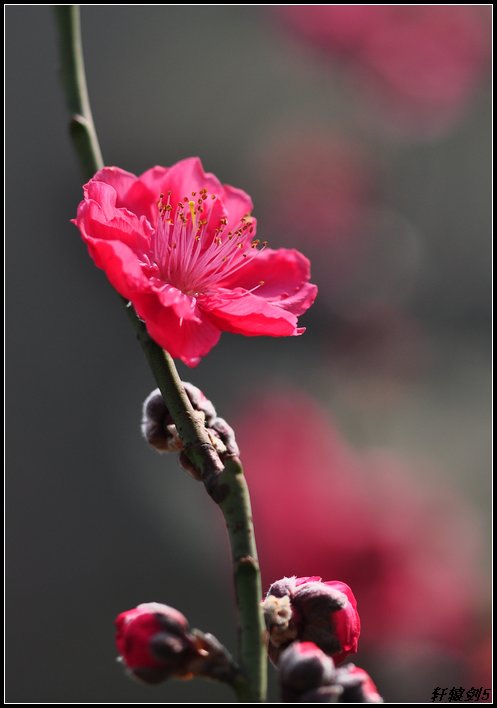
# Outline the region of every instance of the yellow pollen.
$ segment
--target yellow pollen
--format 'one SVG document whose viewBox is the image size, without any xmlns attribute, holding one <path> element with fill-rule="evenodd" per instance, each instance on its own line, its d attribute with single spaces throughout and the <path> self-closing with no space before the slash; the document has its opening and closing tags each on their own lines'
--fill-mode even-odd
<svg viewBox="0 0 497 708">
<path fill-rule="evenodd" d="M 196 221 L 195 202 L 193 201 L 189 201 L 189 206 L 192 222 L 195 227 L 196 225 Z"/>
</svg>

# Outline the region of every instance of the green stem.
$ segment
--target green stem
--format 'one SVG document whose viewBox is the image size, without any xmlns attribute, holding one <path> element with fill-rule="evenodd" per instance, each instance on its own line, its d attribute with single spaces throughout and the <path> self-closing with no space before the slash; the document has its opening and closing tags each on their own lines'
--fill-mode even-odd
<svg viewBox="0 0 497 708">
<path fill-rule="evenodd" d="M 103 160 L 94 124 L 88 95 L 82 47 L 79 6 L 75 5 L 60 5 L 55 7 L 55 11 L 59 34 L 61 65 L 61 77 L 68 107 L 71 114 L 70 130 L 74 145 L 86 178 L 91 178 L 95 172 L 103 167 Z"/>
<path fill-rule="evenodd" d="M 232 686 L 241 702 L 261 702 L 265 700 L 267 683 L 263 617 L 260 605 L 262 593 L 250 504 L 250 499 L 240 460 L 229 457 L 223 464 L 213 447 L 203 425 L 196 416 L 182 384 L 172 358 L 151 339 L 144 324 L 137 316 L 130 303 L 124 301 L 128 314 L 155 378 L 185 446 L 185 452 L 196 467 L 200 470 L 205 487 L 224 515 L 231 544 L 236 597 L 239 620 L 239 658 L 243 673 Z M 104 165 L 89 103 L 84 66 L 80 26 L 79 5 L 55 6 L 59 35 L 62 81 L 68 106 L 72 116 L 70 127 L 71 134 L 85 177 L 89 179 Z"/>
<path fill-rule="evenodd" d="M 230 538 L 237 605 L 239 609 L 239 640 L 241 665 L 251 672 L 253 696 L 257 702 L 265 701 L 267 663 L 265 647 L 265 629 L 261 609 L 262 588 L 251 511 L 250 498 L 241 462 L 237 457 L 225 459 L 225 467 L 219 478 L 218 486 L 223 492 L 222 498 L 218 502 L 225 518 Z"/>
<path fill-rule="evenodd" d="M 130 304 L 126 302 L 128 315 L 144 352 L 157 384 L 167 405 L 185 447 L 185 452 L 196 467 L 200 470 L 203 481 L 210 495 L 214 498 L 218 484 L 218 480 L 224 466 L 214 448 L 204 426 L 196 415 L 179 376 L 173 360 L 170 355 L 152 340 L 147 331 L 145 325 L 137 316 Z"/>
</svg>

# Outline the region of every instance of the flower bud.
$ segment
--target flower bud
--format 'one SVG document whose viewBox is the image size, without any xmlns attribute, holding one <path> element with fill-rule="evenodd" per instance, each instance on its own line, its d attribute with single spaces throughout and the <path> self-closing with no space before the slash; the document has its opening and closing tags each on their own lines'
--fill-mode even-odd
<svg viewBox="0 0 497 708">
<path fill-rule="evenodd" d="M 204 633 L 199 630 L 190 630 L 187 620 L 180 612 L 168 606 L 157 603 L 144 603 L 132 610 L 121 613 L 116 620 L 116 643 L 121 659 L 130 674 L 147 683 L 157 683 L 171 677 L 190 678 L 194 676 L 201 676 L 231 684 L 239 675 L 239 669 L 226 649 L 213 635 Z"/>
<path fill-rule="evenodd" d="M 160 452 L 170 452 L 177 451 L 182 449 L 182 444 L 171 416 L 159 389 L 157 388 L 151 392 L 144 402 L 141 427 L 142 433 L 148 443 Z"/>
<path fill-rule="evenodd" d="M 384 702 L 370 676 L 363 670 L 352 664 L 336 669 L 333 660 L 323 652 L 312 642 L 302 642 L 296 641 L 281 652 L 278 667 L 282 702 L 319 703 L 361 703 L 365 702 L 376 703 Z"/>
<path fill-rule="evenodd" d="M 197 481 L 202 481 L 202 476 L 201 471 L 193 464 L 184 451 L 181 451 L 178 458 L 180 466 L 189 474 Z"/>
<path fill-rule="evenodd" d="M 172 676 L 187 677 L 190 673 L 190 663 L 198 654 L 194 639 L 190 632 L 187 620 L 180 612 L 168 606 L 157 603 L 144 603 L 134 609 L 121 613 L 116 620 L 116 644 L 122 661 L 131 674 L 148 683 L 157 683 Z"/>
<path fill-rule="evenodd" d="M 209 427 L 217 416 L 216 411 L 212 403 L 199 388 L 188 382 L 182 382 L 188 397 L 194 409 L 204 413 L 206 426 Z"/>
<path fill-rule="evenodd" d="M 349 664 L 337 670 L 335 680 L 342 687 L 343 691 L 340 702 L 360 703 L 362 702 L 379 703 L 383 701 L 373 681 L 367 672 L 353 664 Z"/>
<path fill-rule="evenodd" d="M 144 402 L 141 428 L 145 439 L 160 452 L 170 451 L 175 452 L 181 450 L 183 446 L 178 434 L 171 415 L 158 387 L 152 391 Z M 202 414 L 202 419 L 208 427 L 217 417 L 216 411 L 211 401 L 195 386 L 188 382 L 182 382 L 186 393 L 195 411 Z"/>
<path fill-rule="evenodd" d="M 282 579 L 272 584 L 263 603 L 266 624 L 269 634 L 268 654 L 273 662 L 277 665 L 281 651 L 296 639 L 302 642 L 312 642 L 328 655 L 333 657 L 335 663 L 341 663 L 348 654 L 357 652 L 360 629 L 360 622 L 355 598 L 350 588 L 344 583 L 337 581 L 324 582 L 317 576 L 298 578 L 296 576 Z"/>
<path fill-rule="evenodd" d="M 333 683 L 335 672 L 334 662 L 312 642 L 295 642 L 282 652 L 278 666 L 282 700 L 286 702 L 302 702 L 303 696 L 316 689 Z"/>
<path fill-rule="evenodd" d="M 208 430 L 210 434 L 216 436 L 223 443 L 225 448 L 224 453 L 220 453 L 222 458 L 224 454 L 232 456 L 239 456 L 240 452 L 236 440 L 234 431 L 228 423 L 223 418 L 217 417 L 209 424 Z"/>
<path fill-rule="evenodd" d="M 160 452 L 179 452 L 179 465 L 199 482 L 202 478 L 201 472 L 184 451 L 184 445 L 179 435 L 171 415 L 159 389 L 153 390 L 144 402 L 141 427 L 142 433 L 148 443 Z M 219 457 L 223 460 L 228 456 L 239 456 L 239 450 L 235 437 L 234 431 L 224 419 L 218 417 L 214 406 L 198 388 L 187 382 L 183 382 L 185 390 L 200 423 L 204 425 L 210 441 Z"/>
</svg>

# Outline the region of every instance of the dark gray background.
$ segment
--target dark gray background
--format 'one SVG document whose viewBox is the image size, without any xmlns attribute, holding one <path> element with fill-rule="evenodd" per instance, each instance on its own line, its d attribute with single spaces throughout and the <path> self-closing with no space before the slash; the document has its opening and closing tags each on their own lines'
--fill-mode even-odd
<svg viewBox="0 0 497 708">
<path fill-rule="evenodd" d="M 214 685 L 174 682 L 151 690 L 125 679 L 115 661 L 112 622 L 117 613 L 140 602 L 158 600 L 180 607 L 194 625 L 211 630 L 233 648 L 235 639 L 227 550 L 218 515 L 200 487 L 177 469 L 175 461 L 156 457 L 141 441 L 138 427 L 141 402 L 154 384 L 117 299 L 91 261 L 70 220 L 75 214 L 82 182 L 66 129 L 67 115 L 57 78 L 56 36 L 50 7 L 8 6 L 7 15 L 7 436 L 7 701 L 12 702 L 231 702 L 230 691 Z M 489 438 L 490 184 L 490 113 L 488 87 L 482 87 L 466 120 L 443 140 L 393 146 L 369 136 L 372 150 L 389 169 L 385 187 L 391 204 L 415 225 L 422 241 L 423 261 L 407 306 L 428 331 L 430 363 L 407 403 L 372 414 L 340 402 L 340 389 L 324 380 L 319 357 L 321 333 L 329 328 L 330 310 L 320 302 L 306 318 L 308 333 L 297 341 L 248 339 L 227 336 L 189 377 L 212 395 L 227 418 L 236 411 L 248 390 L 295 382 L 329 404 L 351 438 L 390 444 L 406 452 L 421 448 L 452 473 L 455 487 L 466 492 L 485 522 L 488 517 Z M 263 9 L 243 7 L 92 7 L 82 9 L 84 43 L 92 105 L 105 160 L 134 172 L 196 154 L 224 181 L 247 189 L 257 203 L 263 201 L 252 156 L 259 142 L 284 121 L 313 119 L 348 126 L 348 104 L 337 81 L 337 99 L 324 94 L 328 74 L 276 28 Z M 330 377 L 341 377 L 338 361 Z M 391 698 L 402 694 L 390 687 Z"/>
</svg>

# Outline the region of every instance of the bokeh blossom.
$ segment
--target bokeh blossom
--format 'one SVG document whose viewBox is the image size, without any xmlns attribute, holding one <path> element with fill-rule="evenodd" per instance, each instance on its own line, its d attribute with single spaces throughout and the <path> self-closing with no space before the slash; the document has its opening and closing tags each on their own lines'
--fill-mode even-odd
<svg viewBox="0 0 497 708">
<path fill-rule="evenodd" d="M 335 334 L 341 321 L 366 316 L 366 312 L 382 304 L 394 307 L 402 306 L 414 292 L 424 265 L 425 246 L 422 232 L 404 215 L 392 208 L 387 199 L 385 163 L 360 140 L 344 131 L 311 121 L 303 121 L 289 128 L 283 121 L 275 125 L 251 156 L 254 178 L 261 186 L 261 196 L 258 200 L 266 234 L 275 247 L 289 240 L 304 250 L 313 264 L 313 277 L 319 285 L 321 303 L 336 320 L 325 330 Z"/>
<path fill-rule="evenodd" d="M 425 5 L 322 5 L 318 6 L 285 6 L 277 9 L 278 16 L 293 32 L 335 59 L 341 60 L 361 93 L 367 97 L 369 110 L 365 112 L 371 124 L 372 107 L 391 131 L 421 136 L 440 133 L 451 127 L 464 113 L 475 93 L 489 64 L 490 12 L 483 6 Z"/>
<path fill-rule="evenodd" d="M 360 620 L 354 595 L 349 586 L 339 581 L 323 581 L 318 575 L 307 577 L 286 577 L 271 584 L 263 604 L 264 615 L 269 636 L 268 653 L 273 662 L 277 664 L 282 651 L 294 641 L 312 642 L 333 659 L 337 664 L 343 662 L 346 656 L 357 651 L 360 628 Z"/>
<path fill-rule="evenodd" d="M 297 326 L 297 318 L 309 308 L 316 295 L 317 287 L 309 283 L 310 267 L 308 260 L 295 249 L 272 250 L 255 238 L 256 221 L 251 215 L 252 201 L 244 191 L 220 183 L 212 173 L 205 173 L 199 158 L 188 158 L 170 167 L 154 167 L 138 177 L 117 167 L 104 167 L 84 186 L 84 196 L 74 220 L 97 266 L 103 269 L 114 288 L 132 304 L 153 339 L 173 356 L 193 367 L 218 342 L 222 330 L 247 335 L 289 336 L 301 334 L 305 329 Z"/>
<path fill-rule="evenodd" d="M 296 239 L 317 248 L 332 247 L 333 262 L 338 261 L 337 271 L 349 265 L 348 257 L 352 260 L 362 253 L 357 231 L 363 229 L 368 212 L 377 201 L 381 176 L 381 167 L 357 137 L 345 134 L 343 130 L 309 121 L 290 126 L 282 120 L 257 145 L 251 156 L 256 180 L 261 184 L 261 198 L 265 227 L 271 229 L 271 240 L 281 234 L 289 233 Z"/>
<path fill-rule="evenodd" d="M 360 609 L 362 625 L 361 650 L 378 654 L 402 641 L 406 646 L 442 647 L 464 662 L 474 643 L 477 623 L 485 605 L 484 578 L 479 567 L 482 550 L 482 540 L 478 520 L 470 504 L 450 486 L 437 484 L 430 466 L 413 472 L 412 463 L 387 450 L 355 450 L 346 440 L 325 410 L 303 392 L 297 390 L 272 391 L 259 395 L 252 405 L 246 402 L 244 413 L 235 423 L 253 500 L 254 519 L 258 536 L 263 583 L 267 585 L 276 577 L 282 577 L 290 569 L 299 576 L 311 569 L 323 577 L 339 577 L 353 588 Z"/>
</svg>

